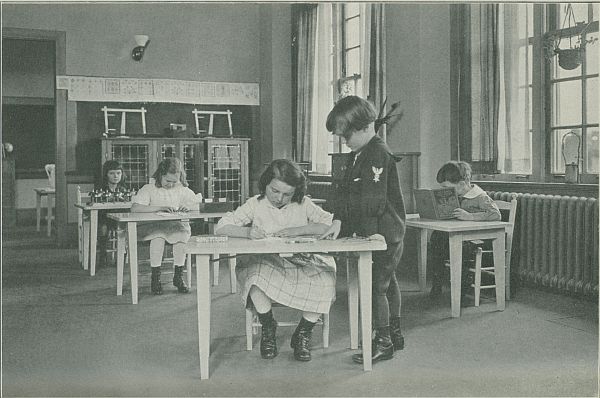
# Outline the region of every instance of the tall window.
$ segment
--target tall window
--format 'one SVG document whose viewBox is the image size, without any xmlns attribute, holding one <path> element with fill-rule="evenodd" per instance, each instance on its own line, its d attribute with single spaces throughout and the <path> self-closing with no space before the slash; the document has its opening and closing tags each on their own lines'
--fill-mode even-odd
<svg viewBox="0 0 600 398">
<path fill-rule="evenodd" d="M 581 182 L 597 183 L 600 166 L 598 149 L 599 131 L 598 75 L 599 61 L 598 23 L 600 6 L 592 3 L 563 4 L 502 4 L 495 7 L 472 4 L 468 12 L 470 27 L 469 60 L 470 92 L 463 92 L 461 98 L 469 97 L 471 135 L 467 145 L 468 153 L 460 153 L 461 158 L 470 160 L 477 166 L 480 173 L 499 180 L 516 180 L 525 179 L 544 182 L 564 182 L 565 158 L 568 164 L 579 162 Z M 581 58 L 570 63 L 563 58 L 562 50 L 573 49 Z"/>
</svg>

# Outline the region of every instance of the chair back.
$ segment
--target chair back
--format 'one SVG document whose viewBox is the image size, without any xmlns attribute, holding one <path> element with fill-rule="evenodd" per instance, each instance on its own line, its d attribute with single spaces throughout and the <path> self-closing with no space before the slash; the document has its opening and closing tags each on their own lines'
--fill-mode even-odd
<svg viewBox="0 0 600 398">
<path fill-rule="evenodd" d="M 508 219 L 506 220 L 509 224 L 506 229 L 506 249 L 507 253 L 511 253 L 513 236 L 517 209 L 517 200 L 515 195 L 512 195 L 512 198 L 510 202 L 503 201 L 499 200 L 494 201 L 500 210 L 508 211 Z"/>
</svg>

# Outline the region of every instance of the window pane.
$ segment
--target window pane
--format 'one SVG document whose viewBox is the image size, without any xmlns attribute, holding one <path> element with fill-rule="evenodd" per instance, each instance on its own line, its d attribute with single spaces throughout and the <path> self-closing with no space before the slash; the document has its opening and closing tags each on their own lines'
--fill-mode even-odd
<svg viewBox="0 0 600 398">
<path fill-rule="evenodd" d="M 346 76 L 351 76 L 355 74 L 360 74 L 360 48 L 355 48 L 346 52 Z"/>
<path fill-rule="evenodd" d="M 552 126 L 578 125 L 582 123 L 582 106 L 581 81 L 577 80 L 573 81 L 560 82 L 553 84 L 553 109 Z"/>
<path fill-rule="evenodd" d="M 568 164 L 577 163 L 578 153 L 577 149 L 580 144 L 579 140 L 577 138 L 581 136 L 581 129 L 576 129 L 570 130 L 554 130 L 553 132 L 552 165 L 553 163 L 552 172 L 555 173 L 564 173 L 565 169 L 565 157 Z M 575 133 L 577 137 L 572 134 L 568 134 L 571 132 Z M 564 142 L 564 147 L 563 144 L 563 137 L 565 137 Z"/>
<path fill-rule="evenodd" d="M 597 126 L 592 128 L 588 128 L 586 134 L 586 151 L 587 173 L 600 173 L 599 150 L 600 146 L 599 141 L 599 130 Z"/>
<path fill-rule="evenodd" d="M 360 28 L 359 24 L 360 22 L 360 18 L 354 18 L 346 22 L 345 27 L 345 44 L 344 49 L 357 46 L 360 44 L 359 33 L 360 35 Z"/>
<path fill-rule="evenodd" d="M 586 86 L 587 98 L 586 107 L 587 111 L 586 116 L 587 118 L 586 123 L 598 123 L 599 119 L 599 115 L 598 114 L 600 109 L 598 99 L 598 93 L 599 87 L 598 82 L 598 78 L 586 79 Z"/>
<path fill-rule="evenodd" d="M 586 74 L 598 74 L 598 69 L 599 59 L 598 54 L 600 43 L 596 42 L 596 43 L 590 45 L 586 45 L 585 49 L 586 57 Z M 588 40 L 594 37 L 598 37 L 598 32 L 594 33 L 586 36 Z"/>
<path fill-rule="evenodd" d="M 572 6 L 572 8 L 576 23 L 577 22 L 588 22 L 588 3 L 570 3 Z M 567 8 L 567 3 L 560 3 L 559 22 L 559 27 L 563 28 L 563 23 L 565 19 Z M 569 21 L 567 20 L 564 26 L 565 28 L 569 26 Z M 575 25 L 571 19 L 571 26 Z"/>
<path fill-rule="evenodd" d="M 344 16 L 346 19 L 359 14 L 360 11 L 359 7 L 359 3 L 345 3 L 344 6 Z"/>
</svg>

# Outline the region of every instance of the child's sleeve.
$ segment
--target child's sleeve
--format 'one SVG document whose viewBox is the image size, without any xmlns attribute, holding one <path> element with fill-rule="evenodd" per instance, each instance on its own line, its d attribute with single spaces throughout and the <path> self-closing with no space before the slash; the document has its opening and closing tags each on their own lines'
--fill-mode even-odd
<svg viewBox="0 0 600 398">
<path fill-rule="evenodd" d="M 149 184 L 145 184 L 137 193 L 137 194 L 132 197 L 132 203 L 135 203 L 148 206 L 149 204 L 150 206 L 151 198 L 151 192 L 153 187 Z"/>
<path fill-rule="evenodd" d="M 199 198 L 196 195 L 192 190 L 186 187 L 182 188 L 182 193 L 180 199 L 180 205 L 192 209 L 198 210 L 198 206 L 200 202 Z"/>
<path fill-rule="evenodd" d="M 233 212 L 229 212 L 220 219 L 215 229 L 219 228 L 226 225 L 245 226 L 252 224 L 253 219 L 257 201 L 255 198 L 251 198 L 244 203 L 244 204 L 240 206 Z"/>
<path fill-rule="evenodd" d="M 486 193 L 477 197 L 478 205 L 480 211 L 473 213 L 472 214 L 475 221 L 501 221 L 501 214 L 499 209 L 493 200 Z"/>
<path fill-rule="evenodd" d="M 324 210 L 313 202 L 309 198 L 305 198 L 307 209 L 307 216 L 309 223 L 314 223 L 330 225 L 333 223 L 333 214 Z"/>
</svg>

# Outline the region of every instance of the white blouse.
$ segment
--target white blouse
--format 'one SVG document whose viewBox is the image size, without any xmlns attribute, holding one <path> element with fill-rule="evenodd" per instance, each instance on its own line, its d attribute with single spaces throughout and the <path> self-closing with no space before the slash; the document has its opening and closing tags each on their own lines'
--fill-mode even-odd
<svg viewBox="0 0 600 398">
<path fill-rule="evenodd" d="M 162 187 L 158 187 L 153 183 L 143 186 L 132 199 L 132 203 L 137 203 L 142 205 L 157 206 L 164 206 L 177 207 L 184 206 L 192 210 L 198 210 L 198 205 L 200 201 L 191 189 L 184 187 L 180 182 L 173 187 L 168 189 Z"/>
<path fill-rule="evenodd" d="M 304 197 L 302 203 L 291 202 L 281 208 L 277 208 L 270 203 L 266 196 L 259 200 L 258 195 L 249 199 L 242 205 L 233 212 L 229 212 L 223 217 L 219 221 L 216 229 L 226 225 L 246 226 L 253 225 L 261 228 L 268 234 L 277 232 L 285 228 L 306 226 L 311 223 L 319 223 L 331 225 L 333 220 L 333 214 L 325 211 L 315 204 L 308 197 Z"/>
</svg>

